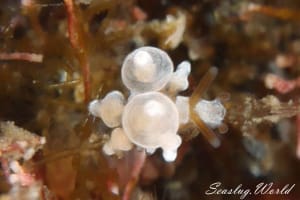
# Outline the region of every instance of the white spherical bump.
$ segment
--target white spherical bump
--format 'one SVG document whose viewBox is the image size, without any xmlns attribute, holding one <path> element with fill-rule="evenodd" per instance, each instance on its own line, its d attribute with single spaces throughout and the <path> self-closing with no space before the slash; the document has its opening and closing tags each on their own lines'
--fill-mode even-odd
<svg viewBox="0 0 300 200">
<path fill-rule="evenodd" d="M 111 146 L 114 151 L 127 151 L 131 150 L 133 145 L 132 144 L 124 132 L 123 129 L 119 128 L 117 128 L 112 131 L 110 141 Z"/>
<path fill-rule="evenodd" d="M 164 150 L 163 153 L 163 157 L 166 162 L 171 162 L 175 161 L 175 160 L 177 156 L 177 151 L 175 150 L 172 151 L 168 150 Z"/>
<path fill-rule="evenodd" d="M 162 135 L 161 140 L 161 146 L 163 150 L 177 150 L 177 148 L 181 145 L 182 141 L 181 137 L 175 133 L 176 134 L 172 133 L 170 133 Z"/>
<path fill-rule="evenodd" d="M 110 141 L 106 142 L 103 146 L 102 149 L 105 154 L 109 156 L 116 154 L 115 153 L 111 145 Z"/>
<path fill-rule="evenodd" d="M 196 105 L 194 109 L 202 120 L 210 127 L 213 128 L 215 128 L 221 125 L 226 113 L 226 110 L 222 104 L 217 98 L 216 100 L 210 101 L 204 100 L 200 100 Z"/>
<path fill-rule="evenodd" d="M 166 162 L 172 162 L 176 159 L 177 155 L 177 150 L 180 145 L 181 145 L 182 141 L 180 136 L 176 134 L 166 134 L 161 138 L 162 144 L 163 156 Z"/>
<path fill-rule="evenodd" d="M 184 61 L 180 63 L 177 68 L 177 71 L 182 71 L 179 73 L 185 74 L 183 75 L 188 76 L 190 74 L 191 70 L 191 63 L 188 61 Z"/>
<path fill-rule="evenodd" d="M 121 118 L 125 102 L 125 100 L 123 94 L 118 91 L 113 91 L 109 93 L 100 101 L 94 102 L 96 101 L 91 102 L 90 107 L 89 105 L 90 112 L 94 115 L 95 112 L 95 116 L 100 116 L 100 117 L 107 126 L 111 128 L 119 126 L 121 123 Z"/>
<path fill-rule="evenodd" d="M 89 113 L 91 113 L 93 116 L 101 118 L 99 117 L 101 117 L 100 114 L 100 110 L 101 100 L 94 100 L 90 102 L 88 107 Z"/>
<path fill-rule="evenodd" d="M 181 96 L 177 96 L 176 99 L 176 106 L 178 110 L 179 114 L 179 120 L 181 124 L 185 124 L 188 123 L 190 115 L 189 106 L 189 98 L 187 97 Z"/>
<path fill-rule="evenodd" d="M 171 133 L 176 134 L 179 127 L 179 115 L 176 107 L 174 103 L 165 95 L 161 93 L 157 92 L 148 92 L 146 93 L 138 94 L 131 98 L 131 99 L 125 107 L 122 118 L 122 125 L 125 133 L 132 142 L 137 145 L 144 148 L 149 149 L 155 149 L 161 146 L 161 139 L 162 135 Z"/>
<path fill-rule="evenodd" d="M 135 50 L 126 57 L 123 63 L 122 68 L 122 79 L 124 84 L 131 92 L 142 93 L 142 92 L 157 91 L 163 88 L 169 81 L 171 77 L 174 67 L 172 62 L 170 58 L 167 53 L 157 48 L 153 47 L 142 47 Z"/>
<path fill-rule="evenodd" d="M 191 64 L 187 61 L 183 61 L 178 65 L 177 69 L 173 74 L 171 78 L 166 87 L 167 91 L 172 94 L 176 94 L 179 92 L 186 90 L 188 87 L 189 86 L 188 77 L 191 71 Z"/>
</svg>

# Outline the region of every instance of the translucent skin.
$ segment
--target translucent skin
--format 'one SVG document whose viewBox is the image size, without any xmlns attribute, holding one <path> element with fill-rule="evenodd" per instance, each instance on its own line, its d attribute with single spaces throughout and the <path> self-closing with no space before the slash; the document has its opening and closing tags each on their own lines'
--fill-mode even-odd
<svg viewBox="0 0 300 200">
<path fill-rule="evenodd" d="M 101 100 L 95 100 L 89 103 L 89 112 L 98 117 L 101 118 L 106 125 L 107 126 L 111 128 L 119 126 L 121 122 L 121 117 L 123 110 L 125 102 L 125 101 L 124 97 L 122 93 L 118 91 L 113 91 L 109 93 Z"/>
<path fill-rule="evenodd" d="M 173 139 L 174 136 L 176 138 L 179 125 L 179 116 L 178 111 L 174 103 L 165 95 L 161 93 L 157 92 L 149 92 L 135 95 L 125 107 L 122 118 L 122 125 L 125 132 L 129 139 L 134 143 L 139 146 L 146 148 L 154 149 L 160 147 L 175 150 L 177 149 L 178 144 L 169 144 L 174 142 L 178 143 L 176 139 Z"/>
<path fill-rule="evenodd" d="M 166 87 L 167 92 L 171 94 L 176 94 L 187 89 L 189 85 L 188 78 L 189 75 L 191 70 L 191 64 L 187 61 L 182 61 L 177 67 L 176 71 L 173 73 L 171 78 Z"/>
<path fill-rule="evenodd" d="M 165 161 L 170 162 L 174 161 L 177 156 L 177 150 L 182 141 L 177 132 L 180 124 L 184 124 L 192 121 L 196 124 L 212 146 L 217 147 L 220 145 L 220 140 L 212 129 L 217 128 L 224 125 L 223 121 L 226 111 L 221 101 L 217 100 L 210 101 L 202 100 L 202 96 L 215 78 L 217 74 L 217 68 L 213 67 L 209 70 L 201 80 L 199 84 L 190 97 L 177 96 L 179 92 L 187 89 L 189 84 L 188 77 L 191 71 L 191 65 L 188 61 L 184 61 L 178 65 L 177 70 L 173 73 L 173 64 L 167 53 L 155 47 L 142 47 L 135 50 L 126 57 L 122 66 L 122 80 L 124 84 L 130 91 L 130 95 L 126 103 L 125 99 L 121 93 L 116 91 L 110 92 L 103 100 L 95 100 L 90 103 L 89 108 L 90 113 L 101 118 L 106 125 L 111 128 L 120 127 L 113 130 L 109 141 L 103 147 L 103 151 L 108 155 L 112 155 L 119 151 L 126 151 L 131 149 L 132 143 L 145 149 L 147 153 L 152 154 L 158 148 L 162 148 Z"/>
<path fill-rule="evenodd" d="M 224 107 L 218 99 L 216 99 L 212 101 L 202 100 L 200 100 L 196 105 L 194 109 L 202 120 L 211 128 L 216 128 L 220 126 L 221 125 L 226 113 L 226 111 Z"/>
<path fill-rule="evenodd" d="M 142 47 L 137 49 L 128 55 L 125 59 L 123 63 L 121 72 L 124 85 L 133 93 L 140 93 L 153 91 L 157 91 L 161 89 L 168 83 L 171 78 L 173 71 L 174 67 L 172 62 L 170 58 L 167 53 L 157 48 L 151 47 Z"/>
</svg>

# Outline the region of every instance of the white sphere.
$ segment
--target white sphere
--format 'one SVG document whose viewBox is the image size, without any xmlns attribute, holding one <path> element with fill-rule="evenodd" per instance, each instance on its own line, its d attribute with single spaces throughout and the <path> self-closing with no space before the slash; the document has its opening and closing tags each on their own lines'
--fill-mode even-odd
<svg viewBox="0 0 300 200">
<path fill-rule="evenodd" d="M 123 63 L 122 68 L 122 79 L 125 86 L 131 91 L 137 93 L 147 92 L 152 91 L 157 91 L 163 88 L 169 81 L 173 72 L 174 67 L 172 62 L 170 58 L 167 53 L 157 48 L 153 47 L 142 47 L 135 50 L 126 57 Z"/>
<path fill-rule="evenodd" d="M 134 96 L 125 107 L 122 118 L 122 125 L 125 133 L 132 142 L 139 146 L 146 148 L 156 148 L 166 146 L 167 141 L 169 136 L 174 137 L 177 133 L 179 126 L 179 114 L 177 109 L 174 103 L 165 95 L 161 93 L 157 92 L 148 92 Z M 174 140 L 169 140 L 172 142 Z"/>
</svg>

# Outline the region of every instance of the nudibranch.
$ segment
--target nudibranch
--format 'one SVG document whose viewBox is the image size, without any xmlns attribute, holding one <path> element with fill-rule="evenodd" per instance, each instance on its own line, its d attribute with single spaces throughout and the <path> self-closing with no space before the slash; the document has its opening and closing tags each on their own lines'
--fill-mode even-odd
<svg viewBox="0 0 300 200">
<path fill-rule="evenodd" d="M 175 160 L 177 156 L 177 150 L 183 141 L 177 133 L 181 125 L 191 122 L 195 123 L 203 134 L 213 146 L 217 147 L 221 143 L 212 130 L 223 125 L 223 120 L 227 112 L 219 99 L 208 101 L 200 98 L 217 75 L 217 68 L 211 68 L 201 81 L 191 97 L 178 96 L 178 93 L 187 89 L 189 84 L 188 77 L 191 71 L 191 66 L 188 61 L 184 61 L 178 65 L 175 73 L 173 63 L 167 53 L 157 48 L 148 46 L 139 48 L 130 53 L 125 59 L 122 66 L 122 80 L 125 86 L 129 89 L 130 95 L 127 100 L 120 91 L 113 91 L 109 93 L 102 99 L 92 101 L 89 105 L 89 112 L 94 116 L 101 118 L 107 127 L 112 128 L 112 132 L 108 141 L 104 144 L 103 148 L 104 154 L 111 155 L 121 151 L 128 151 L 135 145 L 146 150 L 149 154 L 154 153 L 156 149 L 161 148 L 163 152 L 163 157 L 166 161 L 170 162 Z"/>
</svg>

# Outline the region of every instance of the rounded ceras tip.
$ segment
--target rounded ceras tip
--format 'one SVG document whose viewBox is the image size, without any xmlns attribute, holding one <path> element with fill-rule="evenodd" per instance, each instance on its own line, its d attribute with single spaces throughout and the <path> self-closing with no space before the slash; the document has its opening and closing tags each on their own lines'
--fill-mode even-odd
<svg viewBox="0 0 300 200">
<path fill-rule="evenodd" d="M 100 100 L 94 100 L 90 103 L 88 108 L 90 113 L 93 115 L 98 117 L 102 119 L 106 126 L 113 128 L 119 126 L 121 122 L 121 116 L 122 114 L 125 101 L 124 97 L 122 93 L 118 91 L 113 91 L 109 93 L 102 99 Z"/>
<path fill-rule="evenodd" d="M 171 78 L 174 68 L 173 63 L 167 53 L 157 48 L 153 47 L 145 46 L 147 47 L 142 47 L 135 50 L 126 57 L 123 63 L 121 72 L 122 80 L 125 86 L 131 91 L 137 93 L 147 92 L 152 91 L 157 91 L 161 89 L 168 83 Z"/>
<path fill-rule="evenodd" d="M 148 92 L 146 93 L 142 93 L 135 96 L 131 99 L 125 107 L 122 117 L 122 126 L 124 130 L 130 141 L 141 147 L 148 149 L 155 149 L 160 147 L 164 149 L 171 147 L 170 151 L 171 150 L 176 150 L 179 145 L 177 139 L 177 133 L 179 126 L 179 114 L 177 109 L 175 105 L 170 98 L 163 94 L 158 92 Z M 174 142 L 175 144 L 170 144 Z"/>
</svg>

